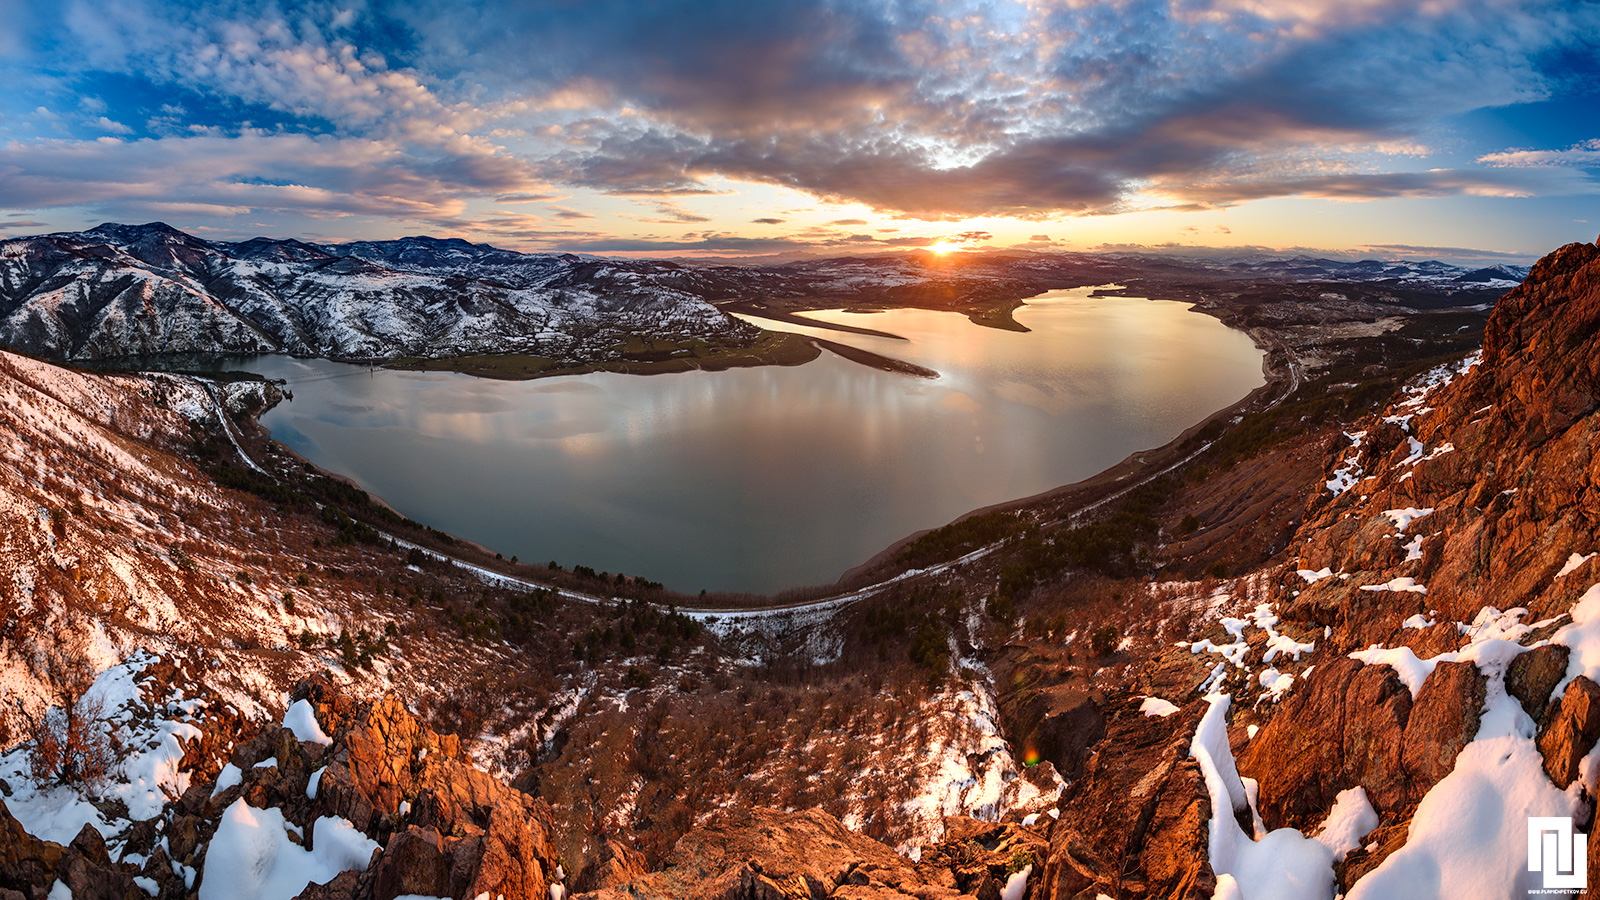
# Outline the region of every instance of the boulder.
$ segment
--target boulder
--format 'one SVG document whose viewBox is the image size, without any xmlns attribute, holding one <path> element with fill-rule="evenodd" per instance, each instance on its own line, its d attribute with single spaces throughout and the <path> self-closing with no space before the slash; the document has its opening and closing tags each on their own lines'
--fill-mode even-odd
<svg viewBox="0 0 1600 900">
<path fill-rule="evenodd" d="M 1555 785 L 1565 789 L 1579 776 L 1579 764 L 1594 746 L 1600 735 L 1600 685 L 1581 675 L 1568 684 L 1558 707 L 1552 710 L 1546 727 L 1538 738 L 1538 746 L 1544 758 L 1544 769 Z"/>
<path fill-rule="evenodd" d="M 61 845 L 39 839 L 25 831 L 19 821 L 12 816 L 4 802 L 0 800 L 0 889 L 16 891 L 27 897 L 48 892 L 55 879 L 55 873 L 59 869 L 65 850 Z"/>
<path fill-rule="evenodd" d="M 268 796 L 303 797 L 312 757 L 326 766 L 306 816 L 340 815 L 385 846 L 372 874 L 374 897 L 384 900 L 405 894 L 546 898 L 558 863 L 550 842 L 549 806 L 477 769 L 465 755 L 456 736 L 438 734 L 420 724 L 391 693 L 372 703 L 359 703 L 339 694 L 324 678 L 312 678 L 298 684 L 291 699 L 308 701 L 333 743 L 325 750 L 277 736 L 280 765 L 287 771 L 307 774 L 290 778 L 271 772 L 254 775 Z"/>
<path fill-rule="evenodd" d="M 1356 783 L 1364 784 L 1372 801 L 1381 811 L 1402 803 L 1408 793 L 1402 761 L 1403 735 L 1413 707 L 1410 692 L 1388 666 L 1367 666 L 1346 656 L 1317 664 L 1311 677 L 1284 698 L 1271 718 L 1237 758 L 1239 773 L 1256 779 L 1260 786 L 1258 808 L 1267 826 L 1309 828 L 1330 808 L 1338 793 Z"/>
<path fill-rule="evenodd" d="M 1564 677 L 1570 652 L 1567 647 L 1557 644 L 1547 644 L 1516 656 L 1508 666 L 1505 678 L 1506 691 L 1516 699 L 1534 722 L 1541 722 L 1555 686 Z"/>
<path fill-rule="evenodd" d="M 1486 679 L 1472 662 L 1440 662 L 1425 680 L 1418 693 L 1405 729 L 1402 761 L 1409 781 L 1410 801 L 1417 802 L 1433 786 L 1450 772 L 1459 753 L 1477 734 L 1486 693 Z"/>
</svg>

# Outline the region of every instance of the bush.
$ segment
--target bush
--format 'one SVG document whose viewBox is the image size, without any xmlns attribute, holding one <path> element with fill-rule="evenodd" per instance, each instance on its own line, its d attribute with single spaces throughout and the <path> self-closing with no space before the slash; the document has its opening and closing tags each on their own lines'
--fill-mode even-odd
<svg viewBox="0 0 1600 900">
<path fill-rule="evenodd" d="M 28 762 L 33 779 L 42 784 L 56 783 L 80 785 L 95 793 L 102 789 L 115 758 L 109 734 L 101 728 L 103 709 L 99 699 L 65 698 L 63 705 L 48 709 L 36 724 L 28 751 Z"/>
<path fill-rule="evenodd" d="M 1098 627 L 1091 635 L 1091 646 L 1096 655 L 1103 656 L 1113 651 L 1120 640 L 1117 629 L 1113 626 L 1108 624 Z"/>
<path fill-rule="evenodd" d="M 1199 529 L 1200 523 L 1197 517 L 1192 514 L 1186 514 L 1181 521 L 1177 531 L 1180 536 L 1186 536 L 1192 534 Z"/>
</svg>

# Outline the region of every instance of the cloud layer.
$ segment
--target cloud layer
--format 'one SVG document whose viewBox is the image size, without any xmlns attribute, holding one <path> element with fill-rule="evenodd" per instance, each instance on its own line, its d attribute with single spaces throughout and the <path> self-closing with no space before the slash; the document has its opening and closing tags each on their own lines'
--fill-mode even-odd
<svg viewBox="0 0 1600 900">
<path fill-rule="evenodd" d="M 207 4 L 130 0 L 112 5 L 77 0 L 55 7 L 1 0 L 0 72 L 16 87 L 0 104 L 0 202 L 10 209 L 90 208 L 131 214 L 180 208 L 215 216 L 368 216 L 448 226 L 477 221 L 492 204 L 563 202 L 519 216 L 572 221 L 598 214 L 569 200 L 574 191 L 639 198 L 633 222 L 697 226 L 709 217 L 681 202 L 747 183 L 770 185 L 888 215 L 932 221 L 994 216 L 1034 220 L 1158 209 L 1212 209 L 1272 198 L 1520 197 L 1593 194 L 1600 143 L 1481 147 L 1455 125 L 1466 112 L 1581 95 L 1599 66 L 1584 36 L 1600 33 L 1600 6 L 1553 0 L 1105 0 L 978 3 L 869 0 L 657 3 L 607 0 L 578 4 L 487 2 Z M 772 226 L 788 217 L 744 214 L 735 221 Z"/>
</svg>

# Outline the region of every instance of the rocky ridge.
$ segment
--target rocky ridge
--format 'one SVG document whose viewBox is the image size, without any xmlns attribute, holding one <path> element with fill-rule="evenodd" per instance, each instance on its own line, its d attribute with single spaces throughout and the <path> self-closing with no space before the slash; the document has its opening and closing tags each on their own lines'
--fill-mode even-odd
<svg viewBox="0 0 1600 900">
<path fill-rule="evenodd" d="M 401 896 L 542 898 L 670 898 L 815 897 L 947 900 L 998 898 L 1009 879 L 1043 858 L 1046 843 L 1029 828 L 952 817 L 944 841 L 924 851 L 922 862 L 910 861 L 819 811 L 741 810 L 717 824 L 694 829 L 679 842 L 666 869 L 647 875 L 625 847 L 616 847 L 610 864 L 571 873 L 554 847 L 550 806 L 476 769 L 455 737 L 423 727 L 392 693 L 373 701 L 356 701 L 323 677 L 297 684 L 282 725 L 250 721 L 233 714 L 196 719 L 167 775 L 168 800 L 150 811 L 123 807 L 83 827 L 67 846 L 34 836 L 0 802 L 0 897 L 38 900 L 64 884 L 75 898 L 290 896 L 328 900 L 391 900 Z M 127 705 L 157 718 L 184 709 L 227 709 L 214 695 L 173 705 L 187 679 L 170 661 L 149 656 L 126 670 L 141 693 Z M 331 855 L 338 867 L 318 869 L 316 862 Z M 589 893 L 569 894 L 569 886 L 587 886 Z"/>
</svg>

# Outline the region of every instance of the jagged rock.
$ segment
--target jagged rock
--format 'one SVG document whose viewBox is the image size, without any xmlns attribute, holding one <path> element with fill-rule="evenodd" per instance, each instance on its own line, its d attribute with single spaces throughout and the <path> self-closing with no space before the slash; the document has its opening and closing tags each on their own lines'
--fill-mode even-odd
<svg viewBox="0 0 1600 900">
<path fill-rule="evenodd" d="M 67 847 L 37 838 L 26 832 L 0 800 L 0 896 L 8 890 L 27 900 L 43 900 L 57 880 L 71 890 L 74 900 L 132 900 L 146 896 L 133 882 L 131 876 L 111 861 L 103 837 L 87 823 Z"/>
<path fill-rule="evenodd" d="M 1189 746 L 1200 717 L 1200 704 L 1193 704 L 1168 717 L 1151 717 L 1139 712 L 1139 699 L 1130 697 L 1115 702 L 1109 711 L 1107 735 L 1063 800 L 1060 817 L 1051 830 L 1049 854 L 1033 896 L 1064 900 L 1083 894 L 1192 898 L 1209 897 L 1216 884 L 1205 855 L 1211 805 L 1198 764 L 1189 757 Z"/>
<path fill-rule="evenodd" d="M 340 815 L 386 847 L 373 872 L 374 897 L 383 900 L 407 893 L 460 896 L 546 897 L 557 864 L 549 840 L 549 807 L 472 766 L 454 735 L 439 735 L 421 725 L 392 694 L 367 705 L 339 695 L 324 678 L 303 680 L 292 693 L 292 700 L 307 700 L 334 743 L 326 749 L 279 737 L 279 764 L 288 772 L 308 771 L 312 757 L 326 764 L 307 816 Z M 280 794 L 304 797 L 305 780 L 256 769 L 255 781 L 269 797 L 276 783 Z"/>
<path fill-rule="evenodd" d="M 1366 666 L 1345 656 L 1318 664 L 1311 677 L 1284 698 L 1277 711 L 1238 757 L 1239 773 L 1256 778 L 1260 785 L 1258 807 L 1268 827 L 1309 827 L 1330 807 L 1339 791 L 1358 783 L 1365 786 L 1374 805 L 1382 810 L 1401 804 L 1408 793 L 1401 758 L 1405 728 L 1412 710 L 1412 695 L 1388 666 Z"/>
<path fill-rule="evenodd" d="M 818 898 L 954 900 L 965 897 L 957 888 L 955 875 L 947 868 L 910 862 L 870 838 L 847 830 L 836 818 L 816 809 L 792 813 L 755 809 L 740 812 L 720 824 L 695 828 L 677 842 L 666 869 L 621 886 L 579 895 L 573 900 L 746 900 L 796 900 Z"/>
<path fill-rule="evenodd" d="M 1558 707 L 1552 710 L 1547 727 L 1539 736 L 1538 745 L 1544 760 L 1545 772 L 1558 787 L 1565 788 L 1579 775 L 1579 764 L 1600 738 L 1600 685 L 1580 674 L 1567 687 Z"/>
<path fill-rule="evenodd" d="M 1405 729 L 1402 759 L 1409 781 L 1412 802 L 1417 802 L 1428 789 L 1449 774 L 1459 753 L 1475 736 L 1479 727 L 1486 690 L 1486 679 L 1472 662 L 1440 662 L 1425 680 L 1418 693 Z"/>
<path fill-rule="evenodd" d="M 348 870 L 336 876 L 326 884 L 320 885 L 312 883 L 296 897 L 296 900 L 367 900 L 373 896 L 372 876 L 368 873 L 359 873 L 352 870 Z"/>
<path fill-rule="evenodd" d="M 1536 723 L 1542 720 L 1553 690 L 1565 674 L 1570 654 L 1568 647 L 1557 644 L 1547 644 L 1516 656 L 1509 665 L 1505 677 L 1506 691 L 1518 700 L 1524 710 Z"/>
<path fill-rule="evenodd" d="M 922 850 L 921 863 L 951 870 L 959 890 L 980 900 L 997 900 L 1010 875 L 1025 866 L 1032 866 L 1034 872 L 1041 872 L 1048 855 L 1049 843 L 1031 829 L 1012 823 L 985 822 L 962 816 L 951 816 L 945 818 L 945 836 L 940 842 Z"/>
<path fill-rule="evenodd" d="M 375 896 L 389 898 L 412 894 L 431 896 L 443 896 L 450 892 L 451 884 L 452 862 L 437 831 L 413 826 L 391 838 L 384 851 L 376 876 Z"/>
<path fill-rule="evenodd" d="M 55 877 L 70 889 L 74 900 L 132 900 L 146 896 L 133 882 L 131 876 L 111 862 L 103 837 L 87 823 L 67 848 Z"/>
<path fill-rule="evenodd" d="M 0 888 L 16 891 L 27 897 L 42 896 L 49 891 L 66 850 L 61 845 L 39 839 L 26 832 L 4 803 L 0 800 Z"/>
<path fill-rule="evenodd" d="M 606 837 L 596 854 L 586 861 L 583 868 L 571 881 L 572 889 L 577 892 L 594 891 L 621 885 L 647 874 L 648 868 L 640 854 L 614 838 Z"/>
<path fill-rule="evenodd" d="M 1526 282 L 1499 300 L 1487 326 L 1481 362 L 1429 397 L 1426 407 L 1411 413 L 1410 433 L 1427 451 L 1413 460 L 1409 440 L 1383 452 L 1392 433 L 1382 426 L 1383 413 L 1364 424 L 1372 445 L 1361 450 L 1367 474 L 1379 476 L 1336 498 L 1323 489 L 1314 492 L 1297 539 L 1302 545 L 1300 567 L 1351 571 L 1355 563 L 1389 560 L 1399 543 L 1387 529 L 1368 527 L 1386 510 L 1413 506 L 1435 510 L 1406 533 L 1425 536 L 1421 560 L 1397 563 L 1427 584 L 1427 604 L 1448 620 L 1471 622 L 1483 607 L 1530 609 L 1529 621 L 1557 615 L 1567 610 L 1593 579 L 1555 577 L 1572 553 L 1588 550 L 1600 522 L 1600 416 L 1593 415 L 1600 400 L 1600 246 L 1574 243 L 1551 253 L 1534 266 Z M 1309 601 L 1279 614 L 1323 623 L 1336 609 Z"/>
</svg>

